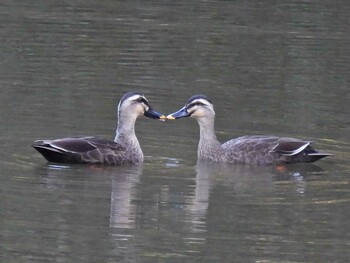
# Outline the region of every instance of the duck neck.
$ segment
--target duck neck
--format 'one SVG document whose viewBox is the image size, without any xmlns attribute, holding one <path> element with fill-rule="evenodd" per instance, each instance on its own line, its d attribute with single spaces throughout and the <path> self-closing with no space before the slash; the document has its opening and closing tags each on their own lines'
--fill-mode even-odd
<svg viewBox="0 0 350 263">
<path fill-rule="evenodd" d="M 116 131 L 116 135 L 114 141 L 120 144 L 127 149 L 137 154 L 143 158 L 143 154 L 138 140 L 135 133 L 135 126 L 136 118 L 138 117 L 129 117 L 119 116 Z"/>
<path fill-rule="evenodd" d="M 198 157 L 199 159 L 216 161 L 222 161 L 223 156 L 222 149 L 220 142 L 218 141 L 215 133 L 214 124 L 214 119 L 213 121 L 209 121 L 206 119 L 199 119 L 196 121 L 198 121 L 200 128 L 200 138 L 198 148 Z"/>
</svg>

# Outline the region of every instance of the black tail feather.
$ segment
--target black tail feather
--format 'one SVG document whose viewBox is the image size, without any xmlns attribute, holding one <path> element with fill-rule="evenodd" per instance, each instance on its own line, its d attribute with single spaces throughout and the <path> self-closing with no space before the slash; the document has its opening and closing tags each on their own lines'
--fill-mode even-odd
<svg viewBox="0 0 350 263">
<path fill-rule="evenodd" d="M 307 153 L 308 158 L 308 162 L 314 162 L 319 160 L 328 156 L 332 156 L 332 154 L 325 153 L 319 152 L 315 152 L 313 153 Z"/>
<path fill-rule="evenodd" d="M 46 147 L 42 145 L 32 145 L 39 153 L 43 155 L 43 156 L 48 162 L 65 163 L 73 163 L 77 162 L 76 157 L 75 159 L 74 155 L 68 153 L 64 153 L 60 152 L 53 148 Z"/>
</svg>

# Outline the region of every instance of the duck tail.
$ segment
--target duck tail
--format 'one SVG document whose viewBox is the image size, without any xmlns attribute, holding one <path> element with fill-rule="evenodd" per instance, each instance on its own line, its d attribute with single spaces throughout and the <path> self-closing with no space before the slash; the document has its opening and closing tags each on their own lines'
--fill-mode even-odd
<svg viewBox="0 0 350 263">
<path fill-rule="evenodd" d="M 308 157 L 308 162 L 314 162 L 319 160 L 328 156 L 332 156 L 333 154 L 326 153 L 322 152 L 313 152 L 309 153 L 306 153 L 306 154 Z"/>
</svg>

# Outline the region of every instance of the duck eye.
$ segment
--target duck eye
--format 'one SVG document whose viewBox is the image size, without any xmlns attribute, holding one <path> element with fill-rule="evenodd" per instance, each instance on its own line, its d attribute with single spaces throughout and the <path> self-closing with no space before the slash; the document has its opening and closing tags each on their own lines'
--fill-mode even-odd
<svg viewBox="0 0 350 263">
<path fill-rule="evenodd" d="M 136 99 L 136 102 L 140 103 L 144 103 L 144 104 L 148 105 L 148 102 L 142 97 L 138 97 L 140 98 Z"/>
</svg>

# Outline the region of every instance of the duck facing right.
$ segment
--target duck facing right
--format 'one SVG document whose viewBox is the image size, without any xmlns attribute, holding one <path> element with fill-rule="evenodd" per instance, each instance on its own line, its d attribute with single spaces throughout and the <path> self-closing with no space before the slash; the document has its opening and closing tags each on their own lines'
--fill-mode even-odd
<svg viewBox="0 0 350 263">
<path fill-rule="evenodd" d="M 173 120 L 186 117 L 191 117 L 197 120 L 200 128 L 200 136 L 197 154 L 199 160 L 203 160 L 236 164 L 252 164 L 263 165 L 276 164 L 299 163 L 310 163 L 331 155 L 327 153 L 317 151 L 311 147 L 311 141 L 307 141 L 294 138 L 265 135 L 251 135 L 239 137 L 228 141 L 222 144 L 217 139 L 214 127 L 215 115 L 214 106 L 211 100 L 204 95 L 195 95 L 189 98 L 184 107 L 177 111 L 168 115 L 166 118 L 169 120 Z"/>
</svg>

